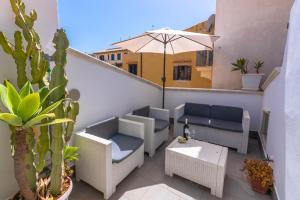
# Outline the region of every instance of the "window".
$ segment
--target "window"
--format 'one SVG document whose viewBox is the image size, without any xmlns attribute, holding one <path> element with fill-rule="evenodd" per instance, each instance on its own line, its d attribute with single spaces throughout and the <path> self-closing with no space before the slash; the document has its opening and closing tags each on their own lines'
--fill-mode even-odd
<svg viewBox="0 0 300 200">
<path fill-rule="evenodd" d="M 117 60 L 121 60 L 121 53 L 118 53 L 117 56 Z"/>
<path fill-rule="evenodd" d="M 122 63 L 115 63 L 115 67 L 116 66 L 120 68 L 122 68 Z"/>
<path fill-rule="evenodd" d="M 264 145 L 265 148 L 266 146 L 265 147 L 266 144 L 267 136 L 269 121 L 270 116 L 270 112 L 265 110 L 263 110 L 262 118 L 262 122 L 260 132 L 261 137 L 263 145 Z"/>
<path fill-rule="evenodd" d="M 99 57 L 99 61 L 100 60 L 104 61 L 104 55 L 100 55 Z"/>
<path fill-rule="evenodd" d="M 174 66 L 173 73 L 173 80 L 191 80 L 191 66 L 183 65 L 179 65 L 181 66 Z"/>
<path fill-rule="evenodd" d="M 213 51 L 208 50 L 204 50 L 202 51 L 198 51 L 197 54 L 196 65 L 199 66 L 212 66 L 213 64 Z"/>
<path fill-rule="evenodd" d="M 110 60 L 110 56 L 111 55 L 107 54 L 107 60 Z"/>
<path fill-rule="evenodd" d="M 111 54 L 111 60 L 114 61 L 115 59 L 115 54 Z"/>
<path fill-rule="evenodd" d="M 213 66 L 213 51 L 208 51 L 208 66 Z"/>
<path fill-rule="evenodd" d="M 128 71 L 133 74 L 137 75 L 137 64 L 129 64 L 128 67 Z"/>
</svg>

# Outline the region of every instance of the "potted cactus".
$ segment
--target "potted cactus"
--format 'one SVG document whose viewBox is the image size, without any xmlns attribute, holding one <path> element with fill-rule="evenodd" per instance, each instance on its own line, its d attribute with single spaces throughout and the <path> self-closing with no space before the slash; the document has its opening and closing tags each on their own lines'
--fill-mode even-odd
<svg viewBox="0 0 300 200">
<path fill-rule="evenodd" d="M 10 81 L 5 81 L 4 85 L 0 85 L 0 101 L 7 110 L 0 110 L 0 120 L 8 124 L 11 131 L 11 140 L 12 154 L 14 161 L 15 176 L 20 190 L 20 194 L 14 197 L 15 200 L 58 199 L 62 200 L 67 199 L 72 189 L 72 180 L 68 177 L 72 174 L 65 172 L 69 169 L 67 164 L 69 160 L 78 159 L 77 148 L 72 148 L 67 146 L 72 134 L 74 128 L 74 124 L 79 111 L 79 103 L 69 98 L 66 89 L 68 80 L 67 80 L 65 71 L 66 59 L 66 53 L 69 43 L 64 30 L 60 29 L 55 33 L 53 40 L 53 44 L 55 51 L 52 55 L 46 55 L 42 49 L 38 33 L 34 30 L 34 24 L 37 19 L 37 14 L 33 9 L 28 16 L 25 11 L 25 4 L 20 0 L 10 0 L 12 10 L 15 15 L 15 23 L 21 30 L 14 33 L 14 42 L 8 41 L 4 33 L 0 31 L 0 44 L 5 52 L 14 59 L 17 69 L 17 82 L 18 90 Z M 45 163 L 45 159 L 46 155 L 50 155 L 51 159 L 50 170 L 50 174 L 44 175 Z M 30 77 L 27 73 L 26 68 L 30 68 L 31 72 Z M 54 62 L 54 68 L 49 64 Z"/>
<path fill-rule="evenodd" d="M 262 74 L 261 75 L 260 70 L 263 66 L 264 62 L 262 61 L 258 61 L 254 64 L 253 68 L 255 69 L 256 73 L 248 73 L 248 61 L 247 59 L 242 57 L 243 58 L 236 59 L 238 60 L 234 63 L 232 63 L 232 71 L 239 71 L 241 72 L 242 80 L 242 89 L 247 90 L 251 90 L 258 91 L 259 89 L 260 83 L 262 78 L 264 74 Z"/>
</svg>

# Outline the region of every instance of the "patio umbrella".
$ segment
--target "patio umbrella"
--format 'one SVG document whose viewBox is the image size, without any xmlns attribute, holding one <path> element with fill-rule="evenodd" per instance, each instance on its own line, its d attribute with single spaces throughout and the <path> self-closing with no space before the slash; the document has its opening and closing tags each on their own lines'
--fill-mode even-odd
<svg viewBox="0 0 300 200">
<path fill-rule="evenodd" d="M 174 30 L 167 28 L 149 31 L 148 31 L 141 35 L 136 37 L 113 44 L 115 46 L 130 50 L 135 53 L 164 53 L 163 66 L 163 75 L 162 79 L 163 85 L 163 91 L 162 106 L 164 109 L 165 101 L 165 90 L 166 74 L 165 70 L 166 66 L 166 54 L 174 54 L 186 52 L 205 50 L 213 49 L 213 43 L 220 37 L 212 35 L 190 32 L 186 31 Z"/>
</svg>

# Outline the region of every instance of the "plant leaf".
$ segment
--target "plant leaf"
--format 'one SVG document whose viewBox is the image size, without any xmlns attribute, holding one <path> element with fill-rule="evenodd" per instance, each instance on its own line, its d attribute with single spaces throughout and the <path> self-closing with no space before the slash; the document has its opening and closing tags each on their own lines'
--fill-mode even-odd
<svg viewBox="0 0 300 200">
<path fill-rule="evenodd" d="M 40 98 L 39 93 L 33 93 L 27 96 L 23 99 L 22 100 L 17 111 L 18 115 L 22 118 L 23 122 L 25 122 L 27 121 L 36 113 L 40 106 Z"/>
<path fill-rule="evenodd" d="M 74 121 L 70 119 L 64 118 L 60 118 L 62 119 L 56 119 L 52 121 L 45 123 L 41 124 L 37 124 L 37 126 L 47 126 L 57 124 L 69 122 L 73 122 L 74 124 Z"/>
<path fill-rule="evenodd" d="M 39 101 L 43 102 L 43 100 L 48 93 L 49 91 L 49 89 L 45 86 L 40 89 L 39 90 L 40 98 L 41 100 Z"/>
<path fill-rule="evenodd" d="M 51 113 L 47 114 L 43 114 L 39 115 L 27 122 L 24 126 L 28 128 L 31 127 L 32 127 L 39 123 L 43 120 L 49 118 L 55 118 L 55 114 L 54 113 Z"/>
<path fill-rule="evenodd" d="M 21 97 L 20 96 L 13 85 L 8 81 L 5 81 L 7 88 L 7 93 L 8 99 L 12 107 L 12 110 L 14 114 L 17 114 L 17 112 L 19 105 L 21 101 Z"/>
<path fill-rule="evenodd" d="M 19 117 L 13 114 L 9 113 L 0 113 L 0 120 L 4 121 L 5 122 L 10 125 L 15 126 L 22 126 L 22 119 Z"/>
<path fill-rule="evenodd" d="M 48 107 L 43 110 L 42 110 L 40 114 L 46 114 L 52 111 L 58 107 L 62 102 L 64 100 L 60 100 L 60 101 L 54 103 Z"/>
<path fill-rule="evenodd" d="M 22 99 L 27 96 L 31 93 L 31 87 L 32 87 L 30 82 L 28 81 L 19 92 L 20 96 Z"/>
<path fill-rule="evenodd" d="M 4 85 L 0 84 L 0 97 L 3 104 L 9 111 L 9 112 L 13 113 L 12 106 L 8 98 L 7 91 L 7 89 Z"/>
<path fill-rule="evenodd" d="M 69 146 L 65 146 L 64 149 L 64 161 L 73 161 L 78 160 L 79 156 L 78 152 L 79 148 L 80 147 Z"/>
<path fill-rule="evenodd" d="M 49 91 L 48 92 L 48 87 L 47 89 L 47 93 L 44 94 L 42 98 L 41 96 L 41 104 L 43 104 L 50 95 L 61 86 L 58 86 L 54 88 Z"/>
</svg>

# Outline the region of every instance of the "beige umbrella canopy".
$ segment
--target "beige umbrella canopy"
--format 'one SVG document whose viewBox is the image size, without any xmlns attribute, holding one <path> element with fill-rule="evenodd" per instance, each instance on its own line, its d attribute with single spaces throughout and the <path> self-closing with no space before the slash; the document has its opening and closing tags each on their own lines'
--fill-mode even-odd
<svg viewBox="0 0 300 200">
<path fill-rule="evenodd" d="M 220 37 L 212 35 L 190 32 L 186 31 L 174 30 L 167 28 L 162 29 L 148 31 L 141 35 L 130 39 L 112 44 L 115 46 L 130 50 L 135 53 L 163 53 L 164 55 L 163 78 L 162 76 L 163 88 L 163 99 L 162 106 L 164 109 L 165 91 L 165 84 L 166 80 L 165 73 L 166 58 L 166 54 L 174 54 L 186 52 L 206 50 L 210 50 L 213 49 L 213 43 Z"/>
</svg>

